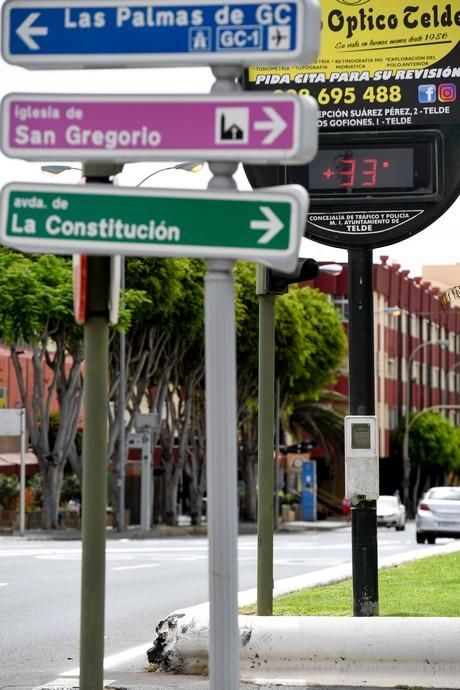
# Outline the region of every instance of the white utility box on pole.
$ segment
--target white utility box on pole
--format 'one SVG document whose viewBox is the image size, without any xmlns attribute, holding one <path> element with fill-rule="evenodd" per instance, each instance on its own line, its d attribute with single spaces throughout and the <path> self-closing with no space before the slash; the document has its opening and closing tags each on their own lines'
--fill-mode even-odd
<svg viewBox="0 0 460 690">
<path fill-rule="evenodd" d="M 377 417 L 369 415 L 361 416 L 350 415 L 345 417 L 345 488 L 346 496 L 352 500 L 376 500 L 379 495 L 379 471 L 378 430 Z"/>
</svg>

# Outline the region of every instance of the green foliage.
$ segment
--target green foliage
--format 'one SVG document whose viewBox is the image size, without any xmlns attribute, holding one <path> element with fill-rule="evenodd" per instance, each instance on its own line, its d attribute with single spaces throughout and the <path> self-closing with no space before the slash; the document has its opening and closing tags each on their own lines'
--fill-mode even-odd
<svg viewBox="0 0 460 690">
<path fill-rule="evenodd" d="M 18 495 L 19 495 L 19 481 L 16 476 L 10 475 L 0 474 L 0 507 L 6 510 L 11 510 L 15 508 Z"/>
<path fill-rule="evenodd" d="M 61 490 L 61 502 L 65 503 L 70 500 L 81 498 L 81 489 L 79 480 L 76 474 L 72 473 L 73 474 L 66 474 L 63 480 Z"/>
<path fill-rule="evenodd" d="M 319 442 L 325 451 L 335 452 L 343 456 L 344 438 L 344 418 L 342 414 L 334 408 L 328 407 L 314 401 L 307 401 L 301 403 L 294 408 L 289 420 L 291 430 L 298 436 L 300 429 L 310 434 L 315 441 Z"/>
<path fill-rule="evenodd" d="M 288 293 L 276 301 L 276 334 L 278 375 L 285 388 L 289 387 L 291 395 L 295 395 L 299 401 L 309 399 L 334 380 L 337 370 L 342 363 L 346 352 L 347 344 L 338 312 L 321 290 L 306 287 L 302 288 L 292 287 Z"/>
<path fill-rule="evenodd" d="M 287 394 L 293 399 L 304 400 L 312 397 L 326 385 L 334 380 L 336 370 L 341 364 L 346 352 L 347 343 L 338 312 L 321 291 L 309 287 L 299 288 L 292 286 L 287 294 L 275 299 L 276 375 L 282 383 L 284 398 Z M 255 265 L 239 261 L 236 266 L 235 274 L 238 368 L 242 367 L 248 376 L 257 378 L 258 356 L 258 298 L 255 292 Z"/>
<path fill-rule="evenodd" d="M 458 573 L 460 565 L 460 551 L 446 555 L 429 557 L 396 567 L 382 570 L 379 574 L 379 616 L 423 616 L 458 617 L 460 613 L 460 601 L 458 597 Z M 352 584 L 350 579 L 336 584 L 320 586 L 304 590 L 274 600 L 274 615 L 323 616 L 352 616 Z M 246 607 L 243 613 L 254 613 L 254 607 Z"/>
<path fill-rule="evenodd" d="M 429 410 L 422 414 L 411 424 L 409 438 L 409 456 L 413 465 L 419 464 L 426 467 L 433 466 L 439 467 L 443 471 L 458 470 L 460 465 L 460 458 L 459 431 L 441 412 Z M 401 452 L 404 429 L 404 419 L 402 419 L 394 437 L 396 447 Z"/>
<path fill-rule="evenodd" d="M 73 313 L 72 268 L 70 260 L 66 258 L 47 255 L 25 255 L 0 247 L 0 335 L 7 344 L 21 343 L 30 344 L 38 342 L 45 334 L 52 335 L 59 331 L 67 340 L 82 339 L 82 330 L 75 324 Z"/>
<path fill-rule="evenodd" d="M 258 297 L 256 293 L 256 272 L 255 265 L 245 262 L 237 262 L 235 269 L 235 302 L 237 345 L 237 355 L 239 374 L 257 380 L 258 362 Z"/>
<path fill-rule="evenodd" d="M 183 339 L 190 343 L 203 338 L 204 304 L 203 279 L 205 272 L 204 261 L 187 259 L 130 258 L 127 260 L 126 273 L 125 309 L 122 326 L 128 331 L 128 337 L 134 337 L 139 330 L 143 332 L 149 328 L 156 328 L 173 338 Z"/>
<path fill-rule="evenodd" d="M 34 497 L 33 503 L 32 507 L 36 508 L 40 508 L 42 506 L 43 496 L 43 475 L 39 473 L 35 473 L 28 481 L 28 487 L 32 490 Z"/>
</svg>

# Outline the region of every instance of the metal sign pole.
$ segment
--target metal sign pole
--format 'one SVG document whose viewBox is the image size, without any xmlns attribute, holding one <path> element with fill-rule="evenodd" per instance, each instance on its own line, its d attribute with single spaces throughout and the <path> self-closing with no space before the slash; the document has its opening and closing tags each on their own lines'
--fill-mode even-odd
<svg viewBox="0 0 460 690">
<path fill-rule="evenodd" d="M 118 462 L 117 493 L 117 505 L 118 509 L 117 524 L 117 531 L 121 532 L 126 528 L 125 519 L 125 486 L 126 444 L 125 421 L 126 395 L 126 336 L 125 331 L 120 331 L 119 336 L 119 376 L 120 380 L 119 387 L 117 418 L 116 422 L 119 429 Z M 122 306 L 124 306 L 125 274 L 126 268 L 126 262 L 125 257 L 121 257 L 121 267 L 120 286 Z"/>
<path fill-rule="evenodd" d="M 349 317 L 349 415 L 375 415 L 374 354 L 373 313 L 373 279 L 372 250 L 367 248 L 348 249 L 349 274 L 348 279 Z M 352 505 L 352 560 L 353 582 L 353 616 L 371 616 L 378 615 L 378 565 L 377 540 L 376 501 L 362 500 Z"/>
<path fill-rule="evenodd" d="M 257 289 L 259 304 L 259 355 L 258 398 L 259 402 L 258 423 L 258 491 L 257 520 L 258 545 L 257 558 L 257 615 L 271 616 L 273 612 L 273 548 L 274 510 L 273 497 L 275 489 L 273 459 L 273 436 L 275 397 L 275 296 L 271 294 L 264 294 Z M 257 268 L 258 282 L 263 280 L 264 269 L 260 264 Z"/>
<path fill-rule="evenodd" d="M 141 477 L 141 529 L 146 531 L 150 529 L 151 525 L 152 495 L 152 433 L 150 429 L 144 429 L 142 432 L 142 454 Z"/>
<path fill-rule="evenodd" d="M 208 510 L 210 612 L 209 672 L 210 690 L 239 690 L 239 661 L 237 540 L 238 536 L 237 499 L 236 336 L 234 301 L 233 261 L 213 259 L 207 261 L 208 272 L 205 278 L 205 356 L 206 378 L 206 437 Z M 236 185 L 232 177 L 237 167 L 237 163 L 214 163 L 209 166 L 214 175 L 209 184 L 210 188 L 235 189 Z M 212 91 L 230 91 L 237 89 L 235 80 L 240 71 L 238 67 L 222 67 L 213 69 L 216 80 Z"/>
<path fill-rule="evenodd" d="M 24 536 L 25 530 L 25 502 L 26 480 L 25 455 L 25 444 L 26 424 L 25 409 L 18 410 L 20 417 L 20 534 Z"/>
<path fill-rule="evenodd" d="M 85 367 L 84 408 L 82 513 L 82 556 L 80 646 L 80 690 L 95 690 L 103 687 L 105 588 L 105 559 L 107 480 L 107 421 L 109 378 L 108 373 L 108 353 L 109 317 L 108 302 L 110 279 L 110 257 L 100 256 L 88 256 L 88 293 L 86 322 L 84 326 Z M 110 175 L 117 173 L 119 168 L 85 165 L 84 171 L 88 182 L 110 183 Z"/>
</svg>

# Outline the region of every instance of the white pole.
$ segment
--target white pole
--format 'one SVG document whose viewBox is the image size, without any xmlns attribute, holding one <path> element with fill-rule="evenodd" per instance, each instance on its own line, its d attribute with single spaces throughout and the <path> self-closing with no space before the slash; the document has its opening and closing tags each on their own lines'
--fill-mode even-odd
<svg viewBox="0 0 460 690">
<path fill-rule="evenodd" d="M 26 432 L 25 423 L 25 409 L 19 410 L 20 420 L 20 534 L 24 536 L 25 530 L 25 496 L 26 482 L 25 459 L 25 436 Z"/>
<path fill-rule="evenodd" d="M 142 432 L 142 457 L 141 480 L 141 530 L 149 530 L 151 526 L 151 500 L 152 466 L 152 444 L 151 442 L 152 434 L 150 430 L 146 429 Z"/>
<path fill-rule="evenodd" d="M 209 559 L 210 611 L 209 671 L 210 690 L 238 690 L 240 686 L 239 679 L 239 644 L 237 598 L 237 484 L 236 361 L 233 269 L 233 261 L 207 260 L 208 273 L 205 278 L 205 338 L 206 360 L 206 435 Z"/>
</svg>

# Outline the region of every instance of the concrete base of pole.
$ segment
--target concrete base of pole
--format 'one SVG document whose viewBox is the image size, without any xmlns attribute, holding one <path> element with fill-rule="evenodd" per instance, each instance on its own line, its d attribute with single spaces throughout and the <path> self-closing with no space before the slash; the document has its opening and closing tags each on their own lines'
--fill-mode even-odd
<svg viewBox="0 0 460 690">
<path fill-rule="evenodd" d="M 377 687 L 410 686 L 441 688 L 457 688 L 460 675 L 460 620 L 453 618 L 418 618 L 294 617 L 239 616 L 241 681 L 265 684 L 294 685 L 329 684 L 354 686 L 373 685 Z M 185 610 L 171 615 L 158 626 L 158 637 L 148 656 L 154 668 L 181 674 L 207 674 L 209 633 L 208 618 L 204 613 L 189 613 Z"/>
<path fill-rule="evenodd" d="M 240 656 L 241 680 L 262 685 L 291 686 L 325 686 L 450 688 L 458 690 L 460 673 L 460 619 L 431 617 L 309 617 L 239 616 Z M 174 612 L 157 625 L 153 647 L 147 652 L 151 668 L 178 674 L 207 674 L 208 661 L 209 625 L 209 603 Z M 343 580 L 351 576 L 351 564 L 276 581 L 274 591 L 277 596 L 312 586 Z M 444 545 L 381 558 L 380 567 L 389 567 L 436 554 L 449 553 L 460 550 L 460 543 L 455 542 Z M 255 604 L 256 589 L 239 593 L 239 605 Z"/>
</svg>

